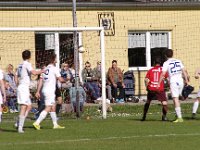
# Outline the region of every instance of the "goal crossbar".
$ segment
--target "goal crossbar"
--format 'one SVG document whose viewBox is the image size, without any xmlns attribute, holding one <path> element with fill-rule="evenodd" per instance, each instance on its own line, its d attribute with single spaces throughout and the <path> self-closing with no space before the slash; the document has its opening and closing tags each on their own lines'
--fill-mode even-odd
<svg viewBox="0 0 200 150">
<path fill-rule="evenodd" d="M 57 31 L 101 31 L 105 29 L 102 27 L 0 27 L 0 31 L 43 31 L 41 32 L 50 31 L 55 32 L 55 31 L 59 32 Z"/>
</svg>

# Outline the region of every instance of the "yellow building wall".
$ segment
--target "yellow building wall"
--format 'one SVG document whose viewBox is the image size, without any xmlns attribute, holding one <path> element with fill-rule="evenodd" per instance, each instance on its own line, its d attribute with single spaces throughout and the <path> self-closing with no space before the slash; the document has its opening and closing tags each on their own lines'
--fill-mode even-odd
<svg viewBox="0 0 200 150">
<path fill-rule="evenodd" d="M 170 10 L 164 9 L 160 10 L 155 8 L 151 9 L 138 9 L 133 8 L 131 11 L 130 9 L 124 10 L 111 9 L 105 10 L 78 10 L 77 12 L 78 26 L 82 27 L 85 26 L 91 27 L 92 26 L 98 26 L 98 12 L 114 12 L 115 28 L 115 36 L 105 36 L 106 60 L 106 69 L 111 66 L 111 61 L 114 59 L 118 60 L 118 66 L 126 72 L 128 69 L 128 31 L 138 30 L 141 31 L 171 31 L 172 35 L 171 44 L 174 51 L 174 57 L 182 60 L 191 77 L 191 84 L 195 86 L 195 91 L 197 91 L 199 82 L 193 78 L 195 70 L 199 67 L 200 63 L 200 10 L 197 9 L 193 10 L 189 7 L 187 10 L 181 9 L 176 10 L 171 8 Z M 72 14 L 70 10 L 27 10 L 0 10 L 0 27 L 72 27 Z M 0 54 L 1 58 L 0 63 L 0 67 L 4 69 L 7 64 L 12 63 L 16 67 L 21 61 L 21 52 L 25 49 L 30 49 L 33 53 L 31 62 L 35 65 L 34 55 L 35 45 L 34 36 L 34 32 L 22 32 L 18 33 L 10 31 L 11 32 L 0 32 Z M 96 61 L 100 59 L 99 40 L 98 32 L 89 32 L 87 33 L 83 33 L 83 44 L 86 48 L 86 52 L 84 55 L 84 61 L 90 60 L 94 68 Z M 141 71 L 139 72 L 135 71 L 136 85 L 136 94 L 145 94 L 146 92 L 144 86 L 144 78 L 147 71 Z"/>
</svg>

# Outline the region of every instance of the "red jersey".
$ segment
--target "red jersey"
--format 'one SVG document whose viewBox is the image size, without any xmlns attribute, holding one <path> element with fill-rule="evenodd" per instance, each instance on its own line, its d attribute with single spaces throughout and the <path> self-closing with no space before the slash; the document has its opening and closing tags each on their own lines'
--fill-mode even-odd
<svg viewBox="0 0 200 150">
<path fill-rule="evenodd" d="M 160 86 L 158 89 L 157 87 L 160 77 L 160 76 L 162 72 L 162 67 L 160 66 L 156 66 L 152 68 L 147 72 L 146 77 L 146 78 L 150 79 L 149 80 L 147 87 L 150 91 L 164 91 L 164 82 L 163 80 L 160 84 Z M 167 75 L 167 73 L 165 76 L 166 79 Z"/>
</svg>

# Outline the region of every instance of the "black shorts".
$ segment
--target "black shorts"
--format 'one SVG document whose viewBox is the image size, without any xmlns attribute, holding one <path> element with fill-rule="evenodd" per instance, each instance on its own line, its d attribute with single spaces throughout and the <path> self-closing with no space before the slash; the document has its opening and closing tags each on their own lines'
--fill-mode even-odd
<svg viewBox="0 0 200 150">
<path fill-rule="evenodd" d="M 61 92 L 59 88 L 57 87 L 56 86 L 56 91 L 55 92 L 56 98 L 61 97 Z"/>
<path fill-rule="evenodd" d="M 147 99 L 151 101 L 151 100 L 155 100 L 156 99 L 162 102 L 165 101 L 167 101 L 167 99 L 165 91 L 158 91 L 160 92 L 154 91 L 149 91 L 148 90 Z"/>
</svg>

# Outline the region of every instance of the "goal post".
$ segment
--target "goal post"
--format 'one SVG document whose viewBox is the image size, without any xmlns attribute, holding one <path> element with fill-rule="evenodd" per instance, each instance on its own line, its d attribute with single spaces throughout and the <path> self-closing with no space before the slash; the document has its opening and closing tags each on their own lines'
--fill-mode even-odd
<svg viewBox="0 0 200 150">
<path fill-rule="evenodd" d="M 50 32 L 54 33 L 55 38 L 56 37 L 54 42 L 55 46 L 55 52 L 57 55 L 58 56 L 57 59 L 59 59 L 59 41 L 57 40 L 59 35 L 58 34 L 58 33 L 63 32 L 72 32 L 76 31 L 79 33 L 83 32 L 84 31 L 96 31 L 100 33 L 100 44 L 101 62 L 101 71 L 102 93 L 102 118 L 105 119 L 106 119 L 107 112 L 106 111 L 106 80 L 105 61 L 105 51 L 104 32 L 104 28 L 102 27 L 1 27 L 0 30 L 0 32 Z M 55 66 L 59 67 L 60 65 L 59 63 Z M 59 62 L 58 60 L 57 62 Z M 82 60 L 82 57 L 81 58 Z"/>
</svg>

